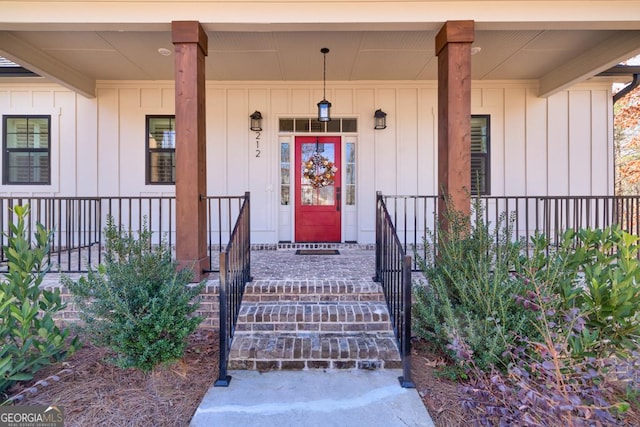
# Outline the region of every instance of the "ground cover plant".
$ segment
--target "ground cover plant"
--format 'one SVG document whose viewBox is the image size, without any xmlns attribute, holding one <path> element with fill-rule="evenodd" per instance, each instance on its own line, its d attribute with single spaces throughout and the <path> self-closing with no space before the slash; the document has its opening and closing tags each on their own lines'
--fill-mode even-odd
<svg viewBox="0 0 640 427">
<path fill-rule="evenodd" d="M 92 341 L 97 345 L 108 347 L 116 353 L 112 360 L 117 365 L 124 368 L 134 367 L 149 372 L 157 365 L 177 360 L 182 356 L 188 336 L 196 330 L 202 319 L 194 314 L 198 306 L 198 297 L 206 282 L 193 286 L 188 286 L 193 273 L 187 269 L 178 270 L 176 262 L 172 258 L 171 249 L 163 242 L 158 245 L 152 245 L 152 234 L 145 223 L 137 236 L 119 229 L 109 217 L 105 231 L 105 262 L 96 269 L 90 269 L 87 276 L 74 281 L 65 276 L 62 281 L 70 289 Z"/>
<path fill-rule="evenodd" d="M 504 272 L 493 254 L 508 253 L 513 243 L 497 234 L 488 236 L 486 224 L 462 222 L 465 232 L 452 235 L 458 240 L 453 245 L 443 240 L 436 262 L 422 262 L 429 284 L 417 284 L 415 310 L 417 330 L 421 338 L 452 359 L 459 377 L 469 378 L 462 386 L 461 404 L 477 425 L 575 426 L 610 425 L 638 425 L 639 361 L 638 353 L 640 288 L 640 262 L 638 258 L 638 238 L 614 226 L 601 230 L 571 230 L 563 234 L 558 246 L 553 249 L 545 236 L 537 235 L 512 263 L 510 272 Z M 502 287 L 501 299 L 512 301 L 528 324 L 510 321 L 495 322 L 494 311 L 484 311 L 485 319 L 478 315 L 478 306 L 493 307 L 496 293 L 487 292 L 493 288 L 480 285 L 484 292 L 476 292 L 477 284 L 490 283 L 497 277 Z M 501 354 L 492 353 L 492 360 L 477 353 L 492 348 L 479 346 L 470 332 L 481 334 L 486 324 L 495 326 L 493 333 L 499 334 L 505 346 Z M 493 269 L 476 268 L 473 263 L 489 264 Z M 461 291 L 475 296 L 470 305 L 468 296 L 459 297 Z M 485 278 L 474 276 L 480 270 Z"/>
<path fill-rule="evenodd" d="M 41 369 L 53 363 L 62 361 L 78 349 L 79 343 L 77 337 L 70 338 L 69 329 L 56 325 L 53 319 L 54 314 L 65 307 L 61 300 L 59 290 L 51 291 L 41 289 L 40 285 L 48 269 L 44 262 L 45 257 L 48 252 L 51 234 L 41 224 L 37 224 L 31 242 L 26 221 L 29 215 L 28 205 L 14 207 L 15 222 L 11 223 L 7 238 L 8 244 L 4 249 L 8 262 L 8 272 L 0 284 L 0 375 L 0 403 L 7 399 L 7 390 L 18 382 L 30 380 Z"/>
</svg>

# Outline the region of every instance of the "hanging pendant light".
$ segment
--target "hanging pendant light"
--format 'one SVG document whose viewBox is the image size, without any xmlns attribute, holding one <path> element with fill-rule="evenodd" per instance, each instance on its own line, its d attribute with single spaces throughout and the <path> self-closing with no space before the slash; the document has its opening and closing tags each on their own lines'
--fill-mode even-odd
<svg viewBox="0 0 640 427">
<path fill-rule="evenodd" d="M 327 122 L 331 120 L 330 113 L 331 103 L 326 100 L 326 55 L 329 51 L 329 49 L 325 47 L 320 50 L 323 55 L 324 62 L 323 71 L 323 100 L 317 104 L 318 108 L 318 122 Z"/>
</svg>

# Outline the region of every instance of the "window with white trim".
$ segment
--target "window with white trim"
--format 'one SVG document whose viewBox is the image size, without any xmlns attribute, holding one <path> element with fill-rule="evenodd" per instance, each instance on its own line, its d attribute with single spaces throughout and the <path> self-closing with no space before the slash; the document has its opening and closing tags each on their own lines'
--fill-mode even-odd
<svg viewBox="0 0 640 427">
<path fill-rule="evenodd" d="M 146 148 L 146 184 L 175 184 L 175 115 L 170 115 L 154 116 L 148 115 L 146 118 L 146 133 L 147 137 Z"/>
<path fill-rule="evenodd" d="M 4 115 L 3 120 L 3 185 L 49 185 L 51 181 L 50 173 L 51 157 L 51 115 L 36 115 L 22 116 Z"/>
<path fill-rule="evenodd" d="M 471 191 L 472 195 L 486 195 L 490 194 L 490 115 L 473 115 L 471 118 Z"/>
</svg>

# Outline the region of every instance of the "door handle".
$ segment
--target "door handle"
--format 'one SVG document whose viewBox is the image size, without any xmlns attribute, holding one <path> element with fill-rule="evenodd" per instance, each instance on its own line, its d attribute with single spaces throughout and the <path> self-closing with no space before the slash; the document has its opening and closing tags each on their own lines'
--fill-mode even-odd
<svg viewBox="0 0 640 427">
<path fill-rule="evenodd" d="M 341 209 L 341 187 L 336 187 L 336 211 L 340 211 Z"/>
</svg>

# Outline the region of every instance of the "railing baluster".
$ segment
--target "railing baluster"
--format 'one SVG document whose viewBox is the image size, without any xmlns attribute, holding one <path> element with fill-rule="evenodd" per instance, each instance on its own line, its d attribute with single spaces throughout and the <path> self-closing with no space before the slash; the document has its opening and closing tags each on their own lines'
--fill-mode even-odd
<svg viewBox="0 0 640 427">
<path fill-rule="evenodd" d="M 373 280 L 377 282 L 381 280 L 381 245 L 380 212 L 381 199 L 382 197 L 380 191 L 376 192 L 375 217 L 375 244 L 376 242 L 375 251 L 375 275 Z"/>
<path fill-rule="evenodd" d="M 219 328 L 219 376 L 214 385 L 219 387 L 222 386 L 227 387 L 231 380 L 231 376 L 227 374 L 227 369 L 230 343 L 229 342 L 229 327 L 227 314 L 228 306 L 227 300 L 228 268 L 228 256 L 225 251 L 219 254 L 220 260 L 220 270 L 219 299 L 220 303 L 219 308 L 220 323 Z"/>
<path fill-rule="evenodd" d="M 213 271 L 213 251 L 211 242 L 212 240 L 212 222 L 211 207 L 212 199 L 209 198 L 206 200 L 207 218 L 208 241 L 207 250 L 209 258 L 209 269 Z"/>
<path fill-rule="evenodd" d="M 412 299 L 411 278 L 412 260 L 411 256 L 404 256 L 402 260 L 402 304 L 402 320 L 400 323 L 402 326 L 402 331 L 400 332 L 401 340 L 400 350 L 402 359 L 403 371 L 403 375 L 398 378 L 402 387 L 407 388 L 416 388 L 411 378 L 411 315 Z"/>
<path fill-rule="evenodd" d="M 5 259 L 4 247 L 6 246 L 5 239 L 6 238 L 5 234 L 9 231 L 6 223 L 5 225 L 5 211 L 6 207 L 5 204 L 6 200 L 2 199 L 0 202 L 0 257 L 1 261 Z"/>
<path fill-rule="evenodd" d="M 218 199 L 218 229 L 219 231 L 218 240 L 219 249 L 220 253 L 223 249 L 222 248 L 222 210 L 221 201 L 222 200 Z"/>
<path fill-rule="evenodd" d="M 58 199 L 56 204 L 57 206 L 57 231 L 58 242 L 57 253 L 57 260 L 58 266 L 62 267 L 62 229 L 63 225 L 62 220 L 62 205 L 63 199 Z"/>
</svg>

